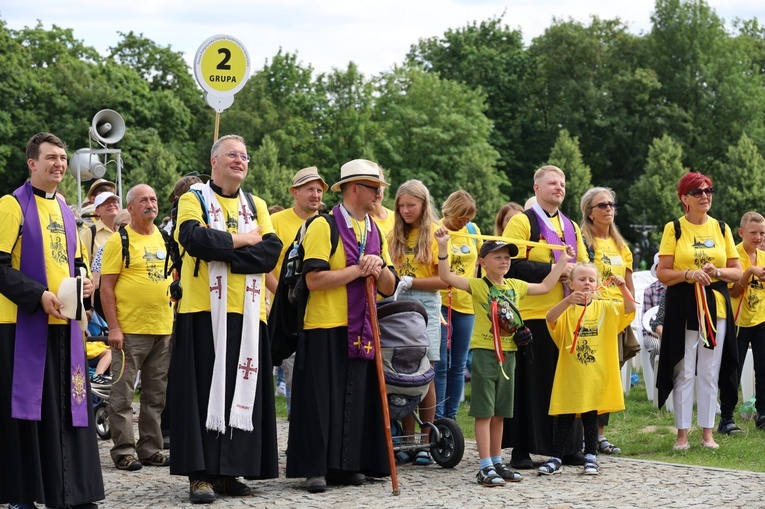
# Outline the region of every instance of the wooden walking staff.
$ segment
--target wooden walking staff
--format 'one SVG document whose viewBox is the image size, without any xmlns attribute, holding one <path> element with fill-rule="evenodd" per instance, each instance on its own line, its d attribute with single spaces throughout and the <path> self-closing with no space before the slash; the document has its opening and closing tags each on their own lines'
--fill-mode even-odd
<svg viewBox="0 0 765 509">
<path fill-rule="evenodd" d="M 396 464 L 394 455 L 390 422 L 390 417 L 384 376 L 380 334 L 378 321 L 376 304 L 375 281 L 373 276 L 367 276 L 366 283 L 366 295 L 367 305 L 369 309 L 375 352 L 375 361 L 384 422 L 385 436 L 387 443 L 389 465 L 391 473 L 392 489 L 392 494 L 396 496 L 401 495 L 398 486 Z"/>
</svg>

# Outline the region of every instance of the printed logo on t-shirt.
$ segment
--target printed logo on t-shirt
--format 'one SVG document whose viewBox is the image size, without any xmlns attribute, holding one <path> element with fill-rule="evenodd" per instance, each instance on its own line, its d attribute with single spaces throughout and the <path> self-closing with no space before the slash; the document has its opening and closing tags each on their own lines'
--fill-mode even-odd
<svg viewBox="0 0 765 509">
<path fill-rule="evenodd" d="M 68 262 L 68 257 L 65 244 L 65 229 L 62 217 L 57 214 L 49 214 L 49 222 L 46 228 L 50 233 L 50 244 L 52 259 L 57 263 L 62 265 Z"/>
</svg>

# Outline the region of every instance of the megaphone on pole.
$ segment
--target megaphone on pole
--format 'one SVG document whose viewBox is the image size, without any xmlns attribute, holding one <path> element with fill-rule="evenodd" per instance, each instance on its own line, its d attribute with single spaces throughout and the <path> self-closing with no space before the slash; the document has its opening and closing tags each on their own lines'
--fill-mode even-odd
<svg viewBox="0 0 765 509">
<path fill-rule="evenodd" d="M 79 181 L 86 181 L 97 178 L 102 178 L 106 173 L 106 167 L 101 161 L 98 154 L 76 151 L 70 159 L 69 167 L 73 174 L 78 177 Z"/>
<path fill-rule="evenodd" d="M 93 140 L 105 145 L 116 143 L 121 140 L 125 133 L 125 123 L 120 114 L 113 110 L 109 109 L 105 109 L 99 111 L 94 117 L 92 121 L 92 125 L 89 131 L 89 135 Z"/>
</svg>

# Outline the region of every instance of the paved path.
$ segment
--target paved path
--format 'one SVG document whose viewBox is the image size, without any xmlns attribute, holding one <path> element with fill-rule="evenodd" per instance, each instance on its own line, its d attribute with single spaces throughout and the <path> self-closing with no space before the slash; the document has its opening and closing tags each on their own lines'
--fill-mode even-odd
<svg viewBox="0 0 765 509">
<path fill-rule="evenodd" d="M 475 481 L 477 454 L 474 442 L 467 441 L 465 455 L 461 463 L 453 469 L 445 469 L 435 464 L 427 467 L 404 465 L 398 469 L 400 496 L 392 496 L 390 479 L 373 480 L 362 487 L 330 487 L 325 494 L 310 494 L 302 488 L 303 480 L 284 478 L 287 421 L 278 421 L 281 478 L 268 481 L 246 481 L 254 491 L 253 496 L 240 498 L 225 497 L 206 507 L 245 507 L 276 508 L 280 507 L 321 508 L 448 508 L 461 509 L 477 507 L 495 509 L 508 506 L 535 508 L 571 509 L 576 508 L 711 508 L 765 508 L 765 474 L 752 472 L 651 462 L 638 460 L 600 456 L 601 472 L 600 476 L 582 476 L 580 467 L 565 467 L 561 475 L 538 477 L 534 471 L 526 471 L 522 482 L 494 488 L 481 487 Z M 99 441 L 106 493 L 106 498 L 99 506 L 108 509 L 145 508 L 204 507 L 191 504 L 188 500 L 188 484 L 186 478 L 169 475 L 168 468 L 147 467 L 135 472 L 118 471 L 113 465 L 108 454 L 111 441 Z"/>
</svg>

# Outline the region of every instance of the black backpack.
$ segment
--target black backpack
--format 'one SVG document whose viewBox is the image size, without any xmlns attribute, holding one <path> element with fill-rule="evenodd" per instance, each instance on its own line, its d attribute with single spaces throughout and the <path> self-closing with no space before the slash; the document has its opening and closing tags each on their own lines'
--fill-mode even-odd
<svg viewBox="0 0 765 509">
<path fill-rule="evenodd" d="M 325 212 L 320 213 L 307 219 L 297 232 L 285 257 L 280 271 L 277 289 L 272 302 L 268 322 L 269 334 L 272 344 L 272 356 L 274 365 L 278 365 L 296 351 L 299 337 L 303 330 L 303 322 L 309 292 L 306 286 L 303 271 L 303 263 L 305 254 L 303 242 L 308 226 L 315 220 L 321 217 L 327 221 L 330 227 L 330 257 L 335 253 L 339 240 L 339 233 L 334 216 Z"/>
</svg>

